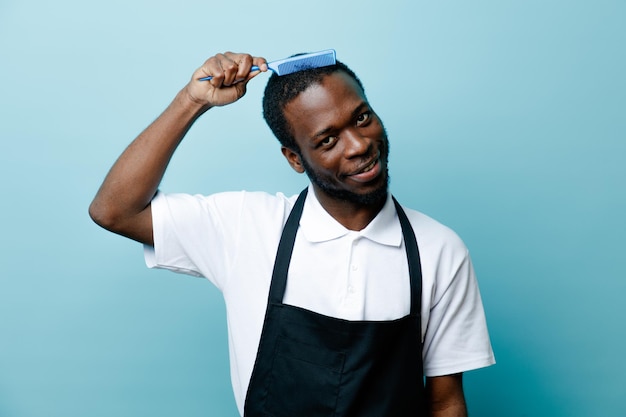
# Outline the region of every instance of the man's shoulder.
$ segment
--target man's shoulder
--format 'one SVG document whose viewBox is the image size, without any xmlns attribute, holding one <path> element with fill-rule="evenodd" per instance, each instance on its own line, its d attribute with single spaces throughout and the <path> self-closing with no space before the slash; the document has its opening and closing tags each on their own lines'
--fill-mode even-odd
<svg viewBox="0 0 626 417">
<path fill-rule="evenodd" d="M 161 200 L 176 201 L 189 204 L 197 204 L 224 205 L 228 206 L 235 205 L 268 206 L 284 205 L 292 207 L 298 195 L 288 196 L 281 192 L 273 194 L 263 191 L 252 191 L 242 190 L 240 191 L 227 191 L 208 194 L 172 193 L 166 193 L 160 192 L 155 196 L 155 200 Z"/>
<path fill-rule="evenodd" d="M 153 207 L 153 217 L 164 218 L 170 217 L 177 218 L 179 222 L 186 220 L 190 222 L 198 221 L 198 219 L 211 219 L 216 222 L 228 222 L 245 220 L 262 225 L 266 222 L 282 222 L 291 210 L 298 195 L 289 196 L 279 192 L 273 194 L 261 191 L 226 191 L 206 195 L 200 194 L 178 193 L 167 193 L 159 192 L 152 201 Z"/>
<path fill-rule="evenodd" d="M 240 191 L 228 191 L 214 194 L 204 197 L 215 204 L 238 205 L 245 210 L 247 209 L 271 212 L 275 210 L 285 209 L 290 210 L 294 205 L 297 195 L 287 195 L 281 192 L 272 193 L 264 191 L 251 191 L 244 190 Z"/>
<path fill-rule="evenodd" d="M 425 244 L 439 246 L 443 246 L 463 252 L 467 251 L 465 244 L 459 236 L 453 229 L 430 216 L 420 211 L 402 205 L 403 208 L 413 228 L 417 240 L 420 245 Z"/>
</svg>

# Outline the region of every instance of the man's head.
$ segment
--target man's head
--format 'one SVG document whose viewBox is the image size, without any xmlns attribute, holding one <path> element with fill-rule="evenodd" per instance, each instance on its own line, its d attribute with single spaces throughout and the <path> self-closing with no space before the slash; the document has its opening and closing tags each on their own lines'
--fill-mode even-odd
<svg viewBox="0 0 626 417">
<path fill-rule="evenodd" d="M 338 60 L 335 65 L 316 68 L 300 71 L 284 76 L 279 76 L 273 72 L 266 86 L 263 99 L 263 115 L 268 125 L 276 137 L 282 145 L 293 150 L 299 150 L 294 140 L 292 130 L 285 118 L 284 113 L 285 106 L 301 93 L 314 84 L 319 84 L 324 77 L 335 72 L 342 71 L 354 79 L 364 93 L 363 85 L 356 75 L 351 69 Z"/>
<path fill-rule="evenodd" d="M 268 124 L 281 143 L 283 153 L 294 170 L 307 173 L 319 196 L 364 205 L 378 204 L 386 197 L 388 177 L 387 169 L 388 141 L 383 125 L 369 105 L 361 82 L 347 66 L 339 62 L 335 65 L 293 73 L 286 76 L 272 76 L 266 88 L 263 103 L 264 115 Z"/>
</svg>

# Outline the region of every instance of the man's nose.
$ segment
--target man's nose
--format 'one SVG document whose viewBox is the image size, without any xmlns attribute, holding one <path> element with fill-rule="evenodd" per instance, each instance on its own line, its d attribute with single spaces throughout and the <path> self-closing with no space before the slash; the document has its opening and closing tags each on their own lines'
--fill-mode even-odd
<svg viewBox="0 0 626 417">
<path fill-rule="evenodd" d="M 372 145 L 371 139 L 367 137 L 362 135 L 354 129 L 348 129 L 343 133 L 344 139 L 344 155 L 348 158 L 359 156 L 370 153 Z"/>
</svg>

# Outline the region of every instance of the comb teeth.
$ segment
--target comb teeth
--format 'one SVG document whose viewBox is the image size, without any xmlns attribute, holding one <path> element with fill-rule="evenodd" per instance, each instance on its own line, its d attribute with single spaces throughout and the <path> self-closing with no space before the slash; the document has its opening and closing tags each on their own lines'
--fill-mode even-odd
<svg viewBox="0 0 626 417">
<path fill-rule="evenodd" d="M 334 58 L 332 56 L 324 55 L 320 56 L 305 58 L 300 60 L 296 60 L 278 65 L 277 71 L 278 75 L 285 75 L 300 71 L 327 66 L 333 65 L 336 63 Z"/>
<path fill-rule="evenodd" d="M 276 73 L 281 76 L 304 70 L 328 66 L 336 64 L 335 52 L 333 49 L 321 52 L 303 55 L 289 58 L 278 64 L 276 69 Z"/>
</svg>

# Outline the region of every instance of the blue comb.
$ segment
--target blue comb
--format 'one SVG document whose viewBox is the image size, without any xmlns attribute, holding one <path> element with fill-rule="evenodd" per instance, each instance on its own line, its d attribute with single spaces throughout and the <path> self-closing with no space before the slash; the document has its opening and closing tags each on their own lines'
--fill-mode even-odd
<svg viewBox="0 0 626 417">
<path fill-rule="evenodd" d="M 269 69 L 281 76 L 304 70 L 329 66 L 336 64 L 336 52 L 332 49 L 327 50 L 303 54 L 267 63 Z M 206 81 L 212 79 L 212 75 L 198 79 L 201 81 Z M 258 66 L 251 67 L 251 71 L 255 71 L 260 70 Z"/>
</svg>

